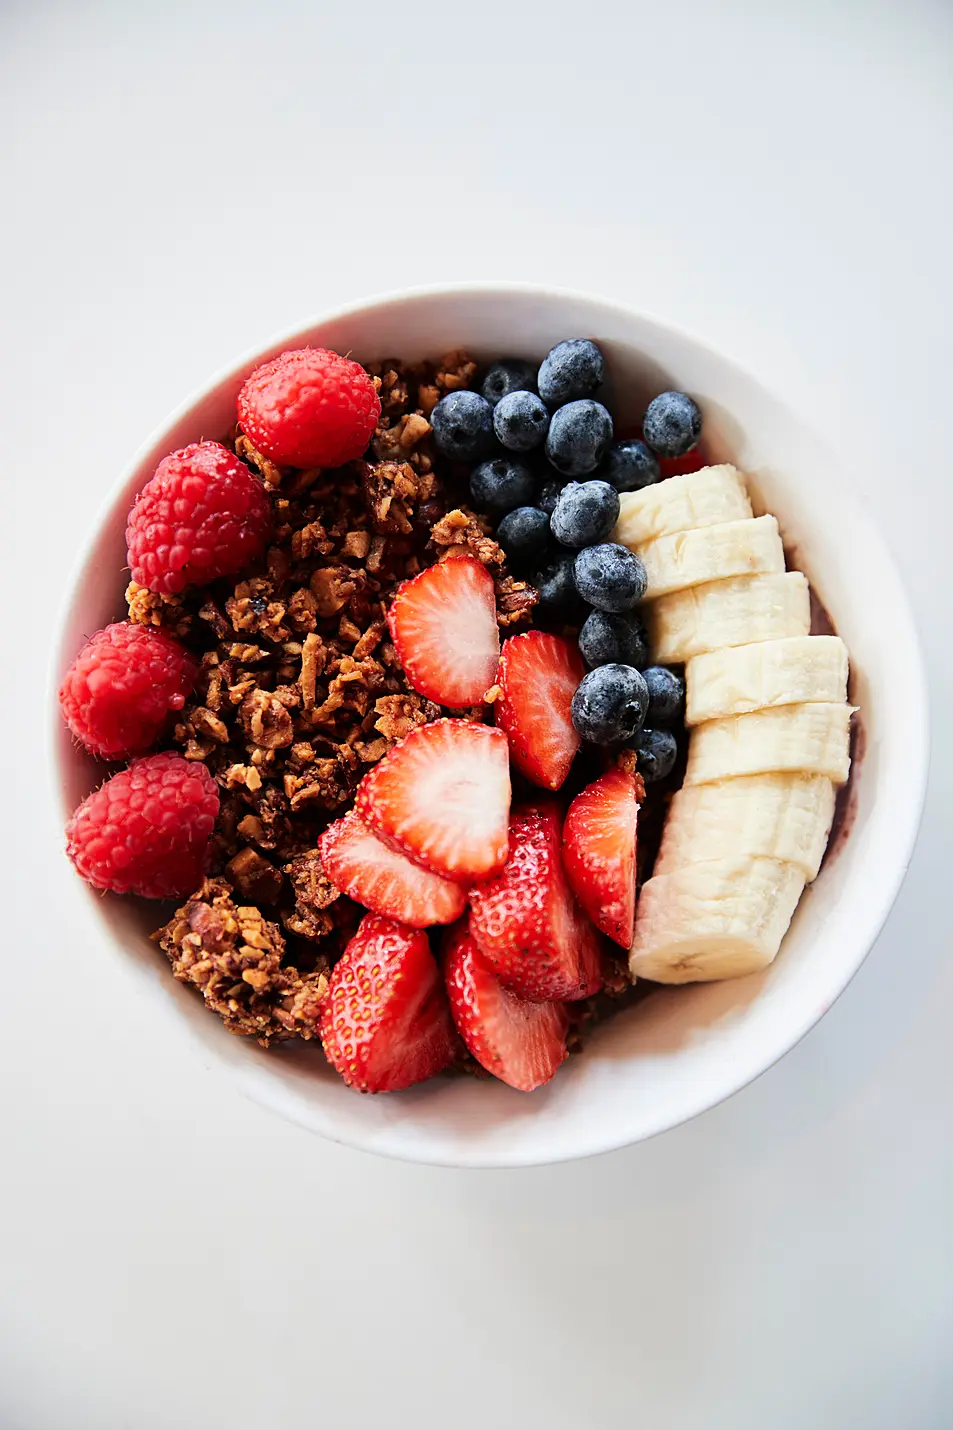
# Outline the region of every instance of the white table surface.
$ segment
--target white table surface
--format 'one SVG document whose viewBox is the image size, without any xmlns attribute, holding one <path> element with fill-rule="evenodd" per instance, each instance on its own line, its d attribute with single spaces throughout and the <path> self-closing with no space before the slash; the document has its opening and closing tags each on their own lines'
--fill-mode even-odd
<svg viewBox="0 0 953 1430">
<path fill-rule="evenodd" d="M 0 462 L 3 484 L 4 738 L 4 926 L 0 1021 L 0 1425 L 5 1430 L 244 1430 L 290 1425 L 619 1430 L 940 1430 L 953 1424 L 953 1215 L 950 756 L 951 206 L 953 11 L 941 0 L 752 3 L 422 4 L 6 3 L 0 9 L 0 182 L 3 301 Z M 717 1110 L 651 1143 L 587 1163 L 515 1173 L 459 1173 L 386 1163 L 320 1141 L 248 1104 L 183 1042 L 171 1048 L 156 1015 L 70 918 L 76 907 L 44 790 L 42 686 L 65 567 L 122 464 L 169 409 L 231 358 L 328 305 L 398 285 L 464 277 L 540 279 L 622 298 L 695 330 L 781 391 L 854 460 L 907 579 L 932 669 L 936 736 L 931 793 L 915 861 L 888 925 L 855 982 L 818 1028 L 770 1074 Z"/>
</svg>

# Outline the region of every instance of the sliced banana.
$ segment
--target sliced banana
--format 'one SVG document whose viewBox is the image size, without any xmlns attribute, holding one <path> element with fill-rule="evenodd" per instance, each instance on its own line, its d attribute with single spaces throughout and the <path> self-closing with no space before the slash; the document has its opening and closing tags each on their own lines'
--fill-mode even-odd
<svg viewBox="0 0 953 1430">
<path fill-rule="evenodd" d="M 784 571 L 784 554 L 777 521 L 772 515 L 730 522 L 659 537 L 638 547 L 637 552 L 645 565 L 647 580 L 646 599 L 651 600 L 679 590 L 732 577 Z"/>
<path fill-rule="evenodd" d="M 674 796 L 667 815 L 660 849 L 652 877 L 664 876 L 686 866 L 730 856 L 764 857 L 794 865 L 809 883 L 816 877 L 827 843 L 835 809 L 835 788 L 827 776 L 782 772 L 728 778 L 717 783 L 683 787 Z"/>
<path fill-rule="evenodd" d="M 847 697 L 848 659 L 846 647 L 838 636 L 797 636 L 713 651 L 693 658 L 686 666 L 686 723 L 691 726 L 710 720 L 771 707 L 808 702 L 845 702 Z"/>
<path fill-rule="evenodd" d="M 694 472 L 675 476 L 637 491 L 622 494 L 620 498 L 620 516 L 611 540 L 633 548 L 663 535 L 751 518 L 752 508 L 741 475 L 733 465 L 726 464 L 706 467 Z"/>
<path fill-rule="evenodd" d="M 640 610 L 647 624 L 654 659 L 663 664 L 682 663 L 699 654 L 721 648 L 807 634 L 810 629 L 810 602 L 808 580 L 799 571 L 731 579 L 695 586 L 646 603 Z"/>
<path fill-rule="evenodd" d="M 763 710 L 706 722 L 692 730 L 684 786 L 711 783 L 744 775 L 788 770 L 825 775 L 839 785 L 847 780 L 849 769 L 849 736 L 852 707 L 843 703 L 808 703 Z"/>
<path fill-rule="evenodd" d="M 758 971 L 773 962 L 806 882 L 802 871 L 794 865 L 767 858 L 749 858 L 741 856 L 710 860 L 651 878 L 642 888 L 630 964 L 631 976 L 666 983 L 681 983 L 738 977 Z"/>
</svg>

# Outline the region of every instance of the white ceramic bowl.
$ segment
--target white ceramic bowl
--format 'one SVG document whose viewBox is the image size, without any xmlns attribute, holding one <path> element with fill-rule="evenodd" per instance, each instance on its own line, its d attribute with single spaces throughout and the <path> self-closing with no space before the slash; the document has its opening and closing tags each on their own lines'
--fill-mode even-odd
<svg viewBox="0 0 953 1430">
<path fill-rule="evenodd" d="M 815 885 L 805 893 L 776 962 L 763 973 L 740 981 L 661 990 L 602 1026 L 548 1087 L 526 1096 L 495 1082 L 441 1079 L 401 1094 L 360 1098 L 330 1073 L 315 1043 L 269 1051 L 228 1034 L 193 992 L 173 982 L 165 959 L 144 937 L 156 924 L 156 911 L 136 901 L 89 895 L 88 914 L 140 987 L 128 996 L 157 999 L 170 1019 L 188 1023 L 204 1059 L 223 1064 L 246 1095 L 297 1123 L 341 1143 L 411 1160 L 462 1166 L 514 1166 L 570 1159 L 623 1146 L 669 1128 L 710 1107 L 756 1077 L 797 1042 L 839 995 L 864 958 L 892 905 L 912 853 L 925 785 L 928 750 L 925 682 L 916 632 L 894 564 L 844 473 L 799 417 L 747 375 L 694 338 L 634 312 L 569 292 L 474 284 L 373 300 L 322 318 L 241 361 L 176 412 L 121 477 L 104 521 L 90 541 L 63 620 L 57 675 L 66 668 L 86 634 L 123 613 L 124 521 L 131 499 L 167 452 L 230 427 L 238 388 L 252 367 L 285 348 L 316 343 L 369 359 L 396 355 L 411 360 L 463 346 L 479 359 L 512 354 L 538 359 L 561 338 L 586 334 L 598 341 L 609 361 L 608 403 L 620 422 L 638 420 L 649 397 L 666 388 L 687 389 L 701 401 L 710 460 L 732 460 L 748 473 L 760 502 L 778 516 L 785 539 L 830 613 L 851 654 L 852 697 L 861 709 L 864 749 L 853 776 L 849 835 L 839 839 Z M 101 777 L 56 721 L 55 748 L 65 816 Z"/>
</svg>

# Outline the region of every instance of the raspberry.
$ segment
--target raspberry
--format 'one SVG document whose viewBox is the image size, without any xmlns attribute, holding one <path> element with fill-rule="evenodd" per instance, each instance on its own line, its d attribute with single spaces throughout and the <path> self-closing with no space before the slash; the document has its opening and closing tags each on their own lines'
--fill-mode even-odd
<svg viewBox="0 0 953 1430">
<path fill-rule="evenodd" d="M 192 444 L 167 456 L 137 498 L 129 514 L 126 531 L 128 562 L 134 580 L 157 594 L 175 595 L 191 584 L 203 585 L 221 576 L 234 574 L 263 554 L 272 530 L 272 508 L 266 491 L 246 466 L 222 445 L 212 441 Z"/>
<path fill-rule="evenodd" d="M 238 421 L 254 446 L 274 463 L 299 467 L 337 467 L 362 456 L 376 427 L 382 408 L 372 379 L 358 363 L 327 349 L 306 348 L 285 353 L 256 369 L 246 381 L 238 397 Z"/>
<path fill-rule="evenodd" d="M 119 893 L 133 893 L 150 898 L 185 898 L 203 881 L 209 840 L 219 808 L 218 788 L 205 766 L 174 753 L 164 753 L 140 759 L 105 782 L 80 805 L 67 826 L 67 852 L 79 873 L 95 887 Z"/>
<path fill-rule="evenodd" d="M 69 730 L 89 751 L 106 759 L 120 759 L 148 751 L 162 732 L 171 712 L 181 710 L 197 676 L 198 661 L 184 646 L 161 631 L 126 621 L 107 626 L 88 641 L 69 669 L 58 696 Z"/>
</svg>

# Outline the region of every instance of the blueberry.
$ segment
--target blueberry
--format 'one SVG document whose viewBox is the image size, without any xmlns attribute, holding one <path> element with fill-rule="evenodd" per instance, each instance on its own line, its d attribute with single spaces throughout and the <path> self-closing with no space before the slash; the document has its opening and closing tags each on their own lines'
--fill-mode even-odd
<svg viewBox="0 0 953 1430">
<path fill-rule="evenodd" d="M 637 732 L 629 747 L 637 752 L 637 769 L 646 784 L 653 783 L 666 777 L 673 769 L 677 755 L 677 742 L 671 731 L 651 728 L 644 728 Z"/>
<path fill-rule="evenodd" d="M 543 511 L 533 506 L 521 506 L 505 515 L 498 525 L 496 534 L 499 544 L 513 561 L 522 564 L 532 561 L 539 561 L 545 554 L 550 533 L 549 516 Z"/>
<path fill-rule="evenodd" d="M 585 661 L 590 668 L 611 663 L 621 663 L 642 670 L 649 660 L 649 649 L 647 635 L 641 619 L 634 613 L 621 615 L 595 610 L 585 620 L 579 635 L 579 647 Z"/>
<path fill-rule="evenodd" d="M 535 392 L 537 387 L 537 370 L 534 365 L 519 359 L 503 359 L 496 362 L 488 369 L 481 386 L 483 396 L 493 408 L 504 397 L 516 391 L 528 391 Z"/>
<path fill-rule="evenodd" d="M 537 504 L 541 509 L 551 516 L 556 507 L 561 489 L 559 482 L 549 481 L 542 486 Z"/>
<path fill-rule="evenodd" d="M 580 551 L 575 561 L 574 576 L 580 595 L 591 605 L 601 610 L 619 614 L 630 610 L 645 594 L 647 578 L 643 561 L 633 552 L 619 544 L 606 543 L 588 547 Z"/>
<path fill-rule="evenodd" d="M 532 474 L 526 465 L 509 457 L 497 457 L 481 463 L 473 469 L 470 478 L 470 488 L 472 499 L 479 510 L 498 515 L 531 504 L 533 497 L 534 484 Z"/>
<path fill-rule="evenodd" d="M 623 439 L 613 445 L 598 475 L 609 482 L 620 492 L 635 491 L 657 482 L 660 476 L 659 459 L 643 440 L 636 439 Z"/>
<path fill-rule="evenodd" d="M 607 453 L 612 442 L 613 430 L 612 418 L 606 408 L 597 402 L 586 399 L 570 402 L 556 411 L 552 417 L 545 445 L 546 456 L 553 467 L 565 476 L 576 477 L 594 472 Z"/>
<path fill-rule="evenodd" d="M 649 708 L 647 716 L 654 726 L 663 726 L 671 724 L 680 716 L 685 695 L 685 681 L 673 671 L 664 666 L 651 666 L 644 670 L 644 678 L 649 690 Z"/>
<path fill-rule="evenodd" d="M 589 339 L 571 339 L 557 344 L 543 361 L 538 373 L 538 390 L 540 395 L 552 408 L 574 399 L 592 396 L 604 379 L 604 358 L 598 347 Z"/>
<path fill-rule="evenodd" d="M 686 393 L 667 391 L 654 398 L 648 407 L 643 422 L 643 437 L 650 447 L 661 456 L 671 458 L 685 454 L 696 445 L 701 431 L 702 415 L 698 405 Z"/>
<path fill-rule="evenodd" d="M 601 481 L 592 481 L 584 483 L 572 482 L 565 486 L 560 494 L 551 518 L 551 525 L 554 536 L 562 545 L 578 549 L 604 540 L 612 531 L 618 519 L 620 507 L 619 495 L 609 484 Z"/>
<path fill-rule="evenodd" d="M 648 703 L 648 691 L 642 675 L 635 668 L 619 663 L 610 663 L 591 670 L 583 679 L 572 698 L 571 709 L 573 724 L 584 740 L 601 745 L 614 745 L 630 740 L 642 726 Z"/>
<path fill-rule="evenodd" d="M 538 589 L 540 598 L 536 610 L 540 617 L 570 619 L 581 612 L 581 604 L 573 578 L 574 556 L 569 552 L 555 557 L 542 567 L 532 578 L 532 584 Z"/>
<path fill-rule="evenodd" d="M 433 429 L 433 441 L 440 452 L 453 459 L 463 461 L 477 461 L 488 455 L 494 447 L 491 406 L 479 393 L 468 390 L 450 392 L 436 404 L 430 418 Z"/>
<path fill-rule="evenodd" d="M 518 390 L 503 397 L 493 410 L 493 423 L 495 435 L 505 449 L 516 452 L 527 452 L 541 445 L 546 437 L 550 423 L 550 415 L 546 406 L 536 394 Z"/>
</svg>

